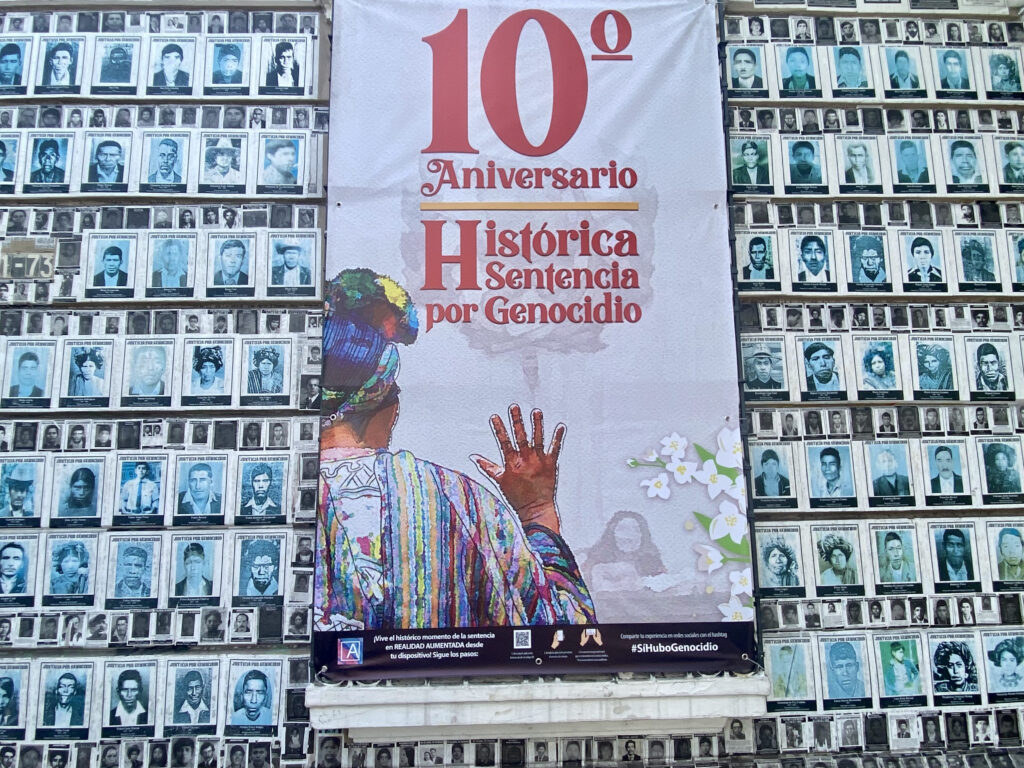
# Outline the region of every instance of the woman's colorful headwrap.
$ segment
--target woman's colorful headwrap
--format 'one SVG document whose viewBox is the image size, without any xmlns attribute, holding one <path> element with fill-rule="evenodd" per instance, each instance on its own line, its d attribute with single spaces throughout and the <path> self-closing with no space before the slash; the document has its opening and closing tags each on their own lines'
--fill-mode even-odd
<svg viewBox="0 0 1024 768">
<path fill-rule="evenodd" d="M 326 294 L 327 319 L 323 334 L 324 367 L 322 383 L 323 415 L 372 411 L 389 400 L 396 393 L 399 359 L 396 344 L 412 344 L 415 340 L 419 329 L 416 314 L 409 294 L 393 279 L 366 269 L 344 270 L 328 284 Z"/>
</svg>

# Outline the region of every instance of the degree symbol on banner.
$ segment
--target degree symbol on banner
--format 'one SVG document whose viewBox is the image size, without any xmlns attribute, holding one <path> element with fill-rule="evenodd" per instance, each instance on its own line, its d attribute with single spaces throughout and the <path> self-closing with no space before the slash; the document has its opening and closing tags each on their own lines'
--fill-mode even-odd
<svg viewBox="0 0 1024 768">
<path fill-rule="evenodd" d="M 622 53 L 628 46 L 631 41 L 632 31 L 628 20 L 622 12 L 611 10 L 605 10 L 596 15 L 592 22 L 590 31 L 592 43 L 604 53 L 591 55 L 591 61 L 629 61 L 633 59 L 632 55 Z M 613 47 L 607 40 L 608 19 L 614 23 L 615 29 L 615 44 Z"/>
</svg>

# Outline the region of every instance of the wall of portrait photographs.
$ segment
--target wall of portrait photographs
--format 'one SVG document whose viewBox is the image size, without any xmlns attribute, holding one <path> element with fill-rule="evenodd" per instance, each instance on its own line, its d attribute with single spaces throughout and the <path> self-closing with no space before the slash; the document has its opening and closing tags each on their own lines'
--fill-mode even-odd
<svg viewBox="0 0 1024 768">
<path fill-rule="evenodd" d="M 317 484 L 324 178 L 323 152 L 328 124 L 321 70 L 328 49 L 321 6 L 134 9 L 56 5 L 41 11 L 5 2 L 0 7 L 0 357 L 5 363 L 0 374 L 0 764 L 5 768 L 89 768 L 264 768 L 303 765 L 312 740 L 305 703 Z"/>
<path fill-rule="evenodd" d="M 768 717 L 736 723 L 757 763 L 785 768 L 1007 768 L 1024 765 L 1020 740 L 1024 679 L 1024 633 L 1018 563 L 1024 550 L 1022 339 L 1024 328 L 1024 231 L 1021 218 L 1024 122 L 1021 62 L 1024 27 L 1013 12 L 990 6 L 982 14 L 953 2 L 817 3 L 727 5 L 723 17 L 722 66 L 727 103 L 742 386 L 746 408 L 748 485 L 754 523 L 758 616 L 769 683 Z"/>
</svg>

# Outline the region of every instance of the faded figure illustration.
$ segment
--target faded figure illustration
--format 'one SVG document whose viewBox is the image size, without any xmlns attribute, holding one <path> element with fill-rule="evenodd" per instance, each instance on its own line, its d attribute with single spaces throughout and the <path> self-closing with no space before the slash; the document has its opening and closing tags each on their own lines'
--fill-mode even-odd
<svg viewBox="0 0 1024 768">
<path fill-rule="evenodd" d="M 597 542 L 587 551 L 582 560 L 582 572 L 594 598 L 602 607 L 602 620 L 606 622 L 623 621 L 635 611 L 635 606 L 651 598 L 653 594 L 674 586 L 672 577 L 668 576 L 657 546 L 654 542 L 646 519 L 637 512 L 620 510 L 612 516 Z"/>
<path fill-rule="evenodd" d="M 396 281 L 363 268 L 340 272 L 326 287 L 328 318 L 324 332 L 323 415 L 321 442 L 321 495 L 315 606 L 322 629 L 595 623 L 596 618 L 592 600 L 569 545 L 563 540 L 556 502 L 557 468 L 566 427 L 559 424 L 545 449 L 543 415 L 538 409 L 532 412 L 532 435 L 528 437 L 519 405 L 510 406 L 511 438 L 501 417 L 493 414 L 490 424 L 501 451 L 501 465 L 477 455 L 473 458 L 483 475 L 494 482 L 503 499 L 468 476 L 389 446 L 399 412 L 398 344 L 412 344 L 419 326 L 410 296 Z"/>
</svg>

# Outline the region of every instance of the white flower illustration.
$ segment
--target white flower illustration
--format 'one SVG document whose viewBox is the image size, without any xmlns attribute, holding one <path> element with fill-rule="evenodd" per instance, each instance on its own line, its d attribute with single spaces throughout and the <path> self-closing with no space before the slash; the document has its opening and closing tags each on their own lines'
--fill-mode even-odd
<svg viewBox="0 0 1024 768">
<path fill-rule="evenodd" d="M 656 478 L 647 480 L 641 481 L 641 485 L 647 487 L 647 494 L 649 498 L 655 498 L 668 499 L 670 495 L 669 481 L 667 473 L 661 472 Z"/>
<path fill-rule="evenodd" d="M 722 501 L 719 506 L 719 514 L 710 522 L 709 533 L 712 539 L 717 540 L 728 536 L 735 544 L 741 544 L 747 533 L 747 517 L 741 513 L 738 507 L 730 501 Z"/>
<path fill-rule="evenodd" d="M 679 459 L 684 455 L 688 444 L 688 440 L 680 436 L 676 431 L 661 440 L 662 448 L 661 454 L 666 455 L 670 455 L 674 459 Z"/>
<path fill-rule="evenodd" d="M 728 603 L 719 604 L 718 608 L 727 622 L 742 622 L 751 621 L 754 615 L 753 608 L 742 604 L 734 594 Z"/>
</svg>

